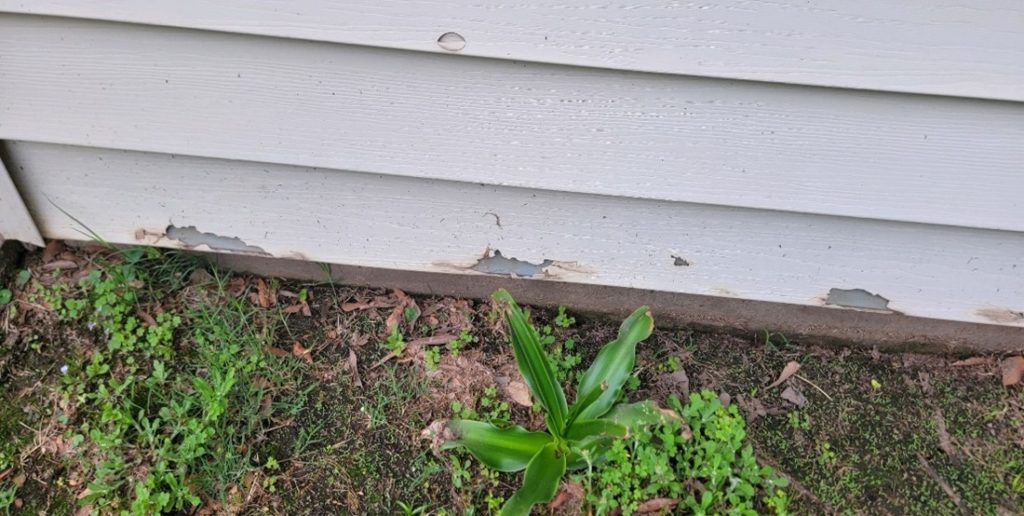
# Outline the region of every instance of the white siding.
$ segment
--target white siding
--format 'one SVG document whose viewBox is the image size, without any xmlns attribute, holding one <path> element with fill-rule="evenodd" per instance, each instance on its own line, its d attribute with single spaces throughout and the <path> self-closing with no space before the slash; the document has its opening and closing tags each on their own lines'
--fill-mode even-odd
<svg viewBox="0 0 1024 516">
<path fill-rule="evenodd" d="M 37 245 L 43 245 L 42 239 L 34 223 L 25 206 L 21 196 L 10 178 L 4 164 L 0 161 L 0 243 L 6 239 L 17 240 Z"/>
<path fill-rule="evenodd" d="M 838 87 L 1024 101 L 1024 4 L 1018 0 L 782 0 L 770 1 L 704 0 L 699 2 L 562 0 L 496 1 L 462 0 L 423 0 L 411 1 L 347 0 L 341 3 L 327 0 L 0 0 L 0 10 L 195 28 L 431 52 L 445 52 L 436 42 L 443 33 L 456 32 L 467 41 L 461 55 L 664 73 Z"/>
<path fill-rule="evenodd" d="M 195 155 L 587 193 L 997 229 L 1024 230 L 1024 104 L 834 90 L 524 64 L 193 31 L 50 18 L 0 15 L 0 57 L 6 73 L 0 80 L 0 139 L 17 139 Z"/>
<path fill-rule="evenodd" d="M 833 289 L 866 291 L 889 300 L 887 309 L 915 316 L 990 323 L 992 312 L 1024 300 L 1024 234 L 795 214 L 544 191 L 212 159 L 28 143 L 10 143 L 10 156 L 28 172 L 18 177 L 28 193 L 27 201 L 50 237 L 79 238 L 82 230 L 62 209 L 108 240 L 178 247 L 198 244 L 198 248 L 414 271 L 477 273 L 473 268 L 488 251 L 534 264 L 553 261 L 548 267 L 517 266 L 539 278 L 823 306 Z M 1024 319 L 1008 322 L 1024 326 Z"/>
<path fill-rule="evenodd" d="M 418 1 L 399 3 L 239 0 L 210 3 L 127 0 L 0 0 L 0 140 L 5 140 L 11 173 L 44 237 L 82 238 L 69 213 L 112 243 L 145 243 L 413 271 L 476 274 L 510 273 L 552 280 L 815 306 L 867 309 L 954 321 L 1024 327 L 1024 102 L 1024 61 L 1018 58 L 1024 31 L 1021 4 L 1005 0 L 799 3 L 710 0 L 699 4 L 607 4 L 576 2 L 479 3 Z M 23 207 L 6 202 L 13 187 L 0 176 L 0 232 L 32 223 Z M 450 30 L 465 36 L 467 46 L 450 56 L 436 47 L 437 36 Z"/>
</svg>

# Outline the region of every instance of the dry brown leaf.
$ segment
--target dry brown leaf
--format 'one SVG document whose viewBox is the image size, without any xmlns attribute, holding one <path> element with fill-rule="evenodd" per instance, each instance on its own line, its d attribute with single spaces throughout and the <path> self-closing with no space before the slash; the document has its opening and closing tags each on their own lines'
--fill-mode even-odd
<svg viewBox="0 0 1024 516">
<path fill-rule="evenodd" d="M 645 514 L 656 513 L 674 507 L 679 503 L 679 499 L 665 498 L 655 498 L 642 503 L 638 507 L 636 511 L 637 514 Z"/>
<path fill-rule="evenodd" d="M 228 287 L 228 293 L 233 297 L 237 297 L 241 296 L 244 292 L 246 288 L 246 280 L 241 277 L 235 277 L 229 282 Z"/>
<path fill-rule="evenodd" d="M 748 424 L 759 417 L 763 417 L 768 415 L 767 411 L 761 401 L 756 398 L 747 398 L 739 395 L 737 402 L 740 407 L 745 413 L 747 418 Z"/>
<path fill-rule="evenodd" d="M 1018 384 L 1024 376 L 1024 357 L 1020 356 L 1014 356 L 1005 359 L 1001 362 L 1000 366 L 1002 374 L 1002 385 L 1009 386 Z"/>
<path fill-rule="evenodd" d="M 46 245 L 43 251 L 42 262 L 47 263 L 52 262 L 57 256 L 63 252 L 64 248 L 63 242 L 59 240 L 51 240 Z"/>
<path fill-rule="evenodd" d="M 12 482 L 15 487 L 19 488 L 23 487 L 27 479 L 26 474 L 20 474 L 13 477 Z"/>
<path fill-rule="evenodd" d="M 17 497 L 14 501 L 14 509 L 19 510 L 23 507 L 24 503 L 22 499 Z"/>
<path fill-rule="evenodd" d="M 267 348 L 267 352 L 277 357 L 281 358 L 290 356 L 290 353 L 277 347 L 271 346 Z"/>
<path fill-rule="evenodd" d="M 663 387 L 678 393 L 682 399 L 688 399 L 689 395 L 689 380 L 686 372 L 682 368 L 672 373 L 666 373 L 659 377 L 658 382 L 659 387 Z"/>
<path fill-rule="evenodd" d="M 802 365 L 795 361 L 789 361 L 786 365 L 776 381 L 769 385 L 766 389 L 771 389 L 779 385 L 797 373 Z"/>
<path fill-rule="evenodd" d="M 262 279 L 258 279 L 257 281 L 256 304 L 262 308 L 269 308 L 274 304 L 274 300 L 271 291 L 266 282 Z"/>
<path fill-rule="evenodd" d="M 984 365 L 990 365 L 995 363 L 995 359 L 993 357 L 982 356 L 978 357 L 973 357 L 957 361 L 950 364 L 955 367 L 962 367 Z"/>
<path fill-rule="evenodd" d="M 448 334 L 441 334 L 419 339 L 416 339 L 408 342 L 408 348 L 416 348 L 425 346 L 445 344 L 458 338 L 456 335 Z"/>
<path fill-rule="evenodd" d="M 352 376 L 353 382 L 352 384 L 359 388 L 363 387 L 360 376 L 358 372 L 358 364 L 357 357 L 353 349 L 350 346 L 347 362 L 347 369 Z"/>
<path fill-rule="evenodd" d="M 156 320 L 147 312 L 141 309 L 137 309 L 137 316 L 142 319 L 145 324 L 152 327 L 157 325 Z"/>
<path fill-rule="evenodd" d="M 804 407 L 807 403 L 806 397 L 797 389 L 790 386 L 783 390 L 780 396 L 785 400 L 799 407 Z"/>
<path fill-rule="evenodd" d="M 311 317 L 311 310 L 309 304 L 306 302 L 302 302 L 301 306 L 302 306 L 301 312 L 304 317 Z"/>
<path fill-rule="evenodd" d="M 356 333 L 351 336 L 350 345 L 357 348 L 361 347 L 367 344 L 369 340 L 369 335 Z"/>
<path fill-rule="evenodd" d="M 313 363 L 310 350 L 306 349 L 299 341 L 294 341 L 293 344 L 292 353 L 295 357 L 300 358 L 311 364 Z"/>
<path fill-rule="evenodd" d="M 300 312 L 303 308 L 302 304 L 296 304 L 285 307 L 281 310 L 287 314 L 294 314 Z"/>
<path fill-rule="evenodd" d="M 80 266 L 76 262 L 69 260 L 58 260 L 47 263 L 40 268 L 47 271 L 56 270 L 76 269 Z"/>
<path fill-rule="evenodd" d="M 532 407 L 533 405 L 531 394 L 528 387 L 525 383 L 518 381 L 511 381 L 505 388 L 505 392 L 511 400 L 520 405 L 527 407 Z"/>
</svg>

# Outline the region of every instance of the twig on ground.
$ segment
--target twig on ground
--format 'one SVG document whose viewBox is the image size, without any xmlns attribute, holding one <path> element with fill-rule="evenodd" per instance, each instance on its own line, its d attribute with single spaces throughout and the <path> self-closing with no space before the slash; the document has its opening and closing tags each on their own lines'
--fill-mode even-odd
<svg viewBox="0 0 1024 516">
<path fill-rule="evenodd" d="M 937 472 L 930 465 L 922 453 L 918 452 L 917 456 L 923 469 L 935 482 L 939 484 L 942 489 L 959 509 L 961 506 L 961 499 L 959 496 L 946 480 L 939 476 Z"/>
<path fill-rule="evenodd" d="M 833 398 L 826 392 L 818 386 L 806 378 L 798 374 L 793 375 L 799 379 L 805 382 L 817 390 L 826 397 L 829 401 L 833 401 Z"/>
</svg>

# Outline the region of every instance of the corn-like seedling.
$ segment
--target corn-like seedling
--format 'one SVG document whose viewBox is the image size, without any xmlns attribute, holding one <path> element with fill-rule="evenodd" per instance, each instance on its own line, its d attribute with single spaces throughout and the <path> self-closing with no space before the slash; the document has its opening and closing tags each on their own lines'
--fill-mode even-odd
<svg viewBox="0 0 1024 516">
<path fill-rule="evenodd" d="M 566 470 L 584 467 L 598 461 L 614 440 L 624 438 L 638 425 L 656 424 L 679 416 L 648 401 L 630 404 L 617 404 L 635 363 L 637 344 L 651 335 L 654 320 L 648 307 L 640 307 L 621 324 L 617 338 L 604 346 L 578 383 L 574 404 L 569 405 L 540 343 L 539 334 L 508 292 L 503 289 L 494 294 L 494 299 L 503 305 L 517 364 L 533 396 L 545 413 L 546 431 L 531 431 L 519 426 L 500 428 L 486 422 L 454 419 L 443 423 L 441 449 L 463 447 L 484 464 L 499 471 L 510 472 L 525 470 L 523 485 L 504 505 L 501 515 L 527 515 L 535 504 L 548 502 L 552 499 Z"/>
</svg>

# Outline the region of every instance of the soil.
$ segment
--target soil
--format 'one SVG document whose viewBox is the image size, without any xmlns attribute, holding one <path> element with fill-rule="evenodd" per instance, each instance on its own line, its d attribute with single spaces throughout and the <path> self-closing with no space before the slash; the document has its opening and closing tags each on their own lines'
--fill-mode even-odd
<svg viewBox="0 0 1024 516">
<path fill-rule="evenodd" d="M 953 365 L 963 357 L 884 353 L 842 348 L 808 347 L 768 332 L 742 337 L 676 328 L 660 328 L 638 348 L 639 387 L 627 393 L 631 399 L 660 399 L 708 388 L 743 410 L 757 458 L 790 478 L 794 512 L 801 514 L 1024 514 L 1024 390 L 1020 385 L 1004 387 L 999 378 L 999 356 L 977 358 L 976 365 Z M 304 349 L 293 358 L 307 363 L 294 379 L 305 391 L 305 404 L 286 425 L 266 430 L 266 441 L 255 445 L 281 462 L 280 474 L 248 479 L 241 512 L 283 514 L 389 514 L 399 512 L 399 503 L 460 512 L 492 496 L 511 494 L 520 480 L 514 475 L 453 481 L 453 454 L 435 454 L 420 434 L 432 421 L 452 416 L 452 401 L 473 405 L 494 385 L 516 421 L 537 425 L 538 414 L 512 400 L 506 386 L 518 379 L 502 325 L 487 301 L 409 296 L 393 291 L 281 282 L 272 310 L 297 303 L 288 293 L 308 291 L 308 312 L 281 313 L 287 323 L 278 331 L 276 347 L 288 353 Z M 64 434 L 45 387 L 60 382 L 59 368 L 70 360 L 83 360 L 73 353 L 89 335 L 48 315 L 46 306 L 19 306 L 17 316 L 0 307 L 0 441 L 17 455 L 2 476 L 20 477 L 18 514 L 70 514 L 75 512 L 75 468 L 52 442 Z M 533 316 L 538 325 L 550 325 L 557 343 L 572 338 L 585 366 L 617 330 L 618 321 L 579 317 L 568 329 L 555 325 L 553 310 L 536 309 Z M 423 341 L 432 336 L 457 336 L 465 330 L 477 338 L 454 354 L 445 345 Z M 388 324 L 398 322 L 407 347 L 400 355 L 387 359 Z M 801 364 L 798 373 L 769 389 L 789 362 Z M 426 367 L 425 350 L 441 348 L 437 369 Z M 29 254 L 25 265 L 34 270 L 43 265 L 41 253 Z M 572 299 L 563 301 L 572 315 Z M 249 285 L 259 278 L 243 277 Z"/>
</svg>

